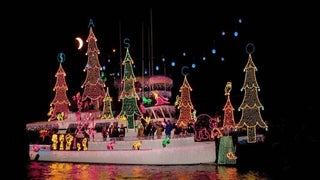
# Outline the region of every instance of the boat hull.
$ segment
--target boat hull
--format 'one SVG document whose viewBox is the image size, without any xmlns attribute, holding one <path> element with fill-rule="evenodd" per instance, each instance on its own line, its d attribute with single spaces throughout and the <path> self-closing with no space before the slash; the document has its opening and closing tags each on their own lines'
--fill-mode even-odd
<svg viewBox="0 0 320 180">
<path fill-rule="evenodd" d="M 132 149 L 132 143 L 135 141 L 117 141 L 113 150 L 107 150 L 107 142 L 89 142 L 88 147 L 90 148 L 85 151 L 67 151 L 51 150 L 51 148 L 47 146 L 40 147 L 40 149 L 36 151 L 34 149 L 34 145 L 30 145 L 29 155 L 31 160 L 36 161 L 62 162 L 83 163 L 93 163 L 116 164 L 143 165 L 177 165 L 200 164 L 208 164 L 215 163 L 216 159 L 216 147 L 214 141 L 195 142 L 192 137 L 188 137 L 182 138 L 171 139 L 170 143 L 165 147 L 162 146 L 162 139 L 148 140 L 142 140 L 141 148 L 137 150 Z"/>
</svg>

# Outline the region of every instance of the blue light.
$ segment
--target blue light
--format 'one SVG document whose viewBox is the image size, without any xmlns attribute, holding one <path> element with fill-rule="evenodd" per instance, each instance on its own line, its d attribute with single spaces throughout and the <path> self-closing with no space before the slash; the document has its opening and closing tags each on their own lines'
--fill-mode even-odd
<svg viewBox="0 0 320 180">
<path fill-rule="evenodd" d="M 211 52 L 213 53 L 211 54 L 216 54 L 216 49 L 214 47 Z"/>
<path fill-rule="evenodd" d="M 236 37 L 238 36 L 238 32 L 236 30 L 234 33 L 235 38 Z"/>
<path fill-rule="evenodd" d="M 191 67 L 194 68 L 196 68 L 196 64 L 194 63 L 192 63 Z"/>
<path fill-rule="evenodd" d="M 154 68 L 158 71 L 160 70 L 158 69 L 160 69 L 158 65 Z"/>
<path fill-rule="evenodd" d="M 172 68 L 173 67 L 176 65 L 174 61 L 172 61 L 171 64 Z"/>
</svg>

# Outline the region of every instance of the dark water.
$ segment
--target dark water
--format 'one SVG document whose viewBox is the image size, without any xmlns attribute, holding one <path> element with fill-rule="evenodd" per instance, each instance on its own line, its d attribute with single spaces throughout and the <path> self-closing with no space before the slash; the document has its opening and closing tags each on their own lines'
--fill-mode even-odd
<svg viewBox="0 0 320 180">
<path fill-rule="evenodd" d="M 209 179 L 236 180 L 243 179 L 258 180 L 272 179 L 268 174 L 262 171 L 258 171 L 250 170 L 242 171 L 235 167 L 220 166 L 214 165 L 199 165 L 177 166 L 152 166 L 130 165 L 115 165 L 93 164 L 56 163 L 48 162 L 31 162 L 27 164 L 27 179 L 46 180 L 75 179 L 74 180 L 89 180 L 96 179 L 94 180 L 111 179 L 155 179 L 178 180 L 191 180 L 195 179 L 204 180 Z"/>
</svg>

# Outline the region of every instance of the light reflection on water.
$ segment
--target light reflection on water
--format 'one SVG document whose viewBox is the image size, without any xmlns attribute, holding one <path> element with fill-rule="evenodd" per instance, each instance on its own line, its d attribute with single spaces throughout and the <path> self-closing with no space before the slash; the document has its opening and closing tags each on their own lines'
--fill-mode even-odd
<svg viewBox="0 0 320 180">
<path fill-rule="evenodd" d="M 57 163 L 45 162 L 31 162 L 27 165 L 28 173 L 28 179 L 47 180 L 59 180 L 64 179 L 83 180 L 96 179 L 94 180 L 115 179 L 157 179 L 180 180 L 192 180 L 196 179 L 203 180 L 210 179 L 235 180 L 244 179 L 257 180 L 270 179 L 266 173 L 254 171 L 239 172 L 236 167 L 232 167 L 211 165 L 200 165 L 178 166 L 154 166 L 132 165 L 116 165 L 94 164 Z"/>
</svg>

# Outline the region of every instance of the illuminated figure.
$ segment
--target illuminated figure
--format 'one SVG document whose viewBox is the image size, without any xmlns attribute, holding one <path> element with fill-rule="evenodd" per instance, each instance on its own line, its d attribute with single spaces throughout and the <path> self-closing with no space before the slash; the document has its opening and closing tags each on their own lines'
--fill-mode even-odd
<svg viewBox="0 0 320 180">
<path fill-rule="evenodd" d="M 64 134 L 60 134 L 59 137 L 60 147 L 59 145 L 60 149 L 59 147 L 60 150 L 64 150 Z"/>
<path fill-rule="evenodd" d="M 53 150 L 57 150 L 58 139 L 58 135 L 57 134 L 53 134 L 52 137 L 51 141 L 52 139 L 52 148 Z"/>
<path fill-rule="evenodd" d="M 71 149 L 71 145 L 73 141 L 74 137 L 72 136 L 74 135 L 68 134 L 66 136 L 66 146 L 65 150 L 70 150 Z"/>
</svg>

